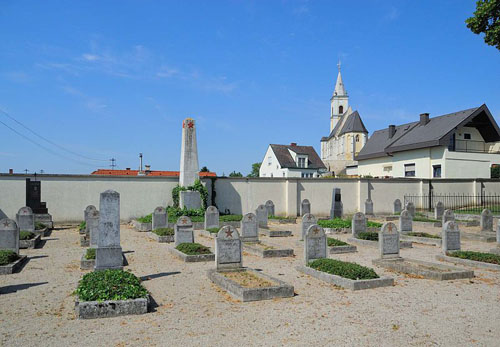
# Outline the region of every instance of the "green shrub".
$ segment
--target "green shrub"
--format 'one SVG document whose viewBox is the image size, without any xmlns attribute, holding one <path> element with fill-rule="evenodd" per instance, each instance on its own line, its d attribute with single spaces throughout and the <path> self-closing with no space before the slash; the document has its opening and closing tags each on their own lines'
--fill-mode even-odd
<svg viewBox="0 0 500 347">
<path fill-rule="evenodd" d="M 82 231 L 86 229 L 86 222 L 84 221 L 80 223 L 79 226 L 79 230 Z"/>
<path fill-rule="evenodd" d="M 85 259 L 90 260 L 95 260 L 96 256 L 96 249 L 94 248 L 89 248 L 86 250 Z"/>
<path fill-rule="evenodd" d="M 44 224 L 40 222 L 35 222 L 35 230 L 41 230 L 46 228 L 47 226 Z"/>
<path fill-rule="evenodd" d="M 36 236 L 35 233 L 34 233 L 30 231 L 20 231 L 20 240 L 29 240 L 35 237 Z"/>
<path fill-rule="evenodd" d="M 178 250 L 188 255 L 190 255 L 211 254 L 211 252 L 209 248 L 197 243 L 181 243 L 175 248 Z"/>
<path fill-rule="evenodd" d="M 174 235 L 174 229 L 172 228 L 159 228 L 151 231 L 159 236 L 169 236 Z"/>
<path fill-rule="evenodd" d="M 322 258 L 324 259 L 317 259 L 309 263 L 308 266 L 319 271 L 320 271 L 346 278 L 354 280 L 375 279 L 379 277 L 373 269 L 365 267 L 355 263 L 345 262 L 339 260 Z"/>
<path fill-rule="evenodd" d="M 76 291 L 76 293 L 81 301 L 95 301 L 118 300 L 124 300 L 142 298 L 146 298 L 148 294 L 147 290 L 140 284 L 140 279 L 131 273 L 122 270 L 114 269 L 107 269 L 109 270 L 96 271 L 85 274 L 80 281 Z"/>
<path fill-rule="evenodd" d="M 363 232 L 359 233 L 357 238 L 359 239 L 373 241 L 378 241 L 379 235 L 377 232 Z"/>
<path fill-rule="evenodd" d="M 405 235 L 411 236 L 420 237 L 430 238 L 441 239 L 441 236 L 437 235 L 435 235 L 423 232 L 410 232 Z"/>
<path fill-rule="evenodd" d="M 148 214 L 148 215 L 138 218 L 137 219 L 138 222 L 143 223 L 152 223 L 152 214 Z"/>
<path fill-rule="evenodd" d="M 334 238 L 327 238 L 327 244 L 329 247 L 342 246 L 346 246 L 349 244 L 345 242 Z"/>
<path fill-rule="evenodd" d="M 169 207 L 171 206 L 167 207 L 168 219 L 170 223 L 176 223 L 179 217 L 184 216 L 186 216 L 190 218 L 192 222 L 203 222 L 204 218 L 205 210 L 201 208 L 199 209 L 181 209 L 177 207 Z"/>
<path fill-rule="evenodd" d="M 209 231 L 211 233 L 218 233 L 220 229 L 218 228 L 208 228 L 207 231 Z"/>
<path fill-rule="evenodd" d="M 352 219 L 348 219 L 334 218 L 336 219 L 324 220 L 319 220 L 317 224 L 322 227 L 325 228 L 331 228 L 335 229 L 346 228 L 351 228 L 352 226 Z M 367 221 L 366 224 L 367 227 L 373 227 L 378 228 L 383 227 L 381 223 L 371 221 Z"/>
<path fill-rule="evenodd" d="M 489 253 L 478 252 L 472 251 L 455 251 L 453 252 L 447 252 L 448 256 L 471 260 L 488 263 L 499 265 L 500 265 L 500 255 Z"/>
<path fill-rule="evenodd" d="M 378 222 L 368 221 L 367 221 L 366 225 L 367 227 L 376 228 L 381 228 L 383 224 Z"/>
<path fill-rule="evenodd" d="M 208 207 L 207 202 L 208 196 L 208 192 L 207 188 L 203 185 L 199 179 L 198 178 L 192 186 L 185 187 L 177 186 L 172 190 L 172 195 L 174 206 L 175 207 L 179 208 L 179 199 L 180 191 L 196 191 L 200 192 L 200 194 L 202 202 L 202 207 L 204 211 Z"/>
<path fill-rule="evenodd" d="M 17 260 L 19 257 L 14 251 L 10 250 L 0 250 L 0 266 L 7 265 Z"/>
<path fill-rule="evenodd" d="M 220 215 L 219 220 L 221 222 L 237 222 L 242 220 L 243 216 L 241 215 Z"/>
</svg>

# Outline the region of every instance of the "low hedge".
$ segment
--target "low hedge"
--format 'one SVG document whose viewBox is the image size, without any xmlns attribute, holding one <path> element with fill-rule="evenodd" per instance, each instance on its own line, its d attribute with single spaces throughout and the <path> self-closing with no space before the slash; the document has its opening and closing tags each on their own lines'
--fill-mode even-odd
<svg viewBox="0 0 500 347">
<path fill-rule="evenodd" d="M 347 219 L 335 218 L 336 219 L 324 220 L 319 220 L 317 224 L 322 227 L 325 228 L 331 228 L 335 229 L 346 228 L 351 228 L 352 226 L 352 221 L 351 219 Z M 382 227 L 381 223 L 371 221 L 367 221 L 366 224 L 367 227 L 371 227 L 378 228 Z"/>
<path fill-rule="evenodd" d="M 0 266 L 8 265 L 9 264 L 15 261 L 20 258 L 19 257 L 18 254 L 11 250 L 0 250 Z"/>
<path fill-rule="evenodd" d="M 209 231 L 207 232 L 214 233 L 218 233 L 220 229 L 218 228 L 209 228 L 205 230 Z"/>
<path fill-rule="evenodd" d="M 46 228 L 47 226 L 44 224 L 40 222 L 35 222 L 35 230 L 41 230 Z M 84 221 L 83 223 L 85 223 Z"/>
<path fill-rule="evenodd" d="M 378 241 L 379 237 L 379 234 L 376 232 L 362 232 L 360 233 L 359 233 L 357 238 L 362 240 L 377 241 Z"/>
<path fill-rule="evenodd" d="M 176 249 L 185 254 L 189 255 L 193 255 L 210 254 L 212 253 L 210 249 L 207 247 L 197 243 L 180 243 L 176 248 Z"/>
<path fill-rule="evenodd" d="M 80 223 L 79 226 L 79 230 L 81 231 L 86 229 L 86 222 L 84 221 Z"/>
<path fill-rule="evenodd" d="M 473 251 L 455 251 L 451 252 L 447 252 L 447 255 L 453 257 L 470 260 L 500 265 L 500 255 L 490 253 L 486 253 Z"/>
<path fill-rule="evenodd" d="M 373 269 L 359 265 L 359 264 L 332 259 L 323 258 L 321 259 L 317 259 L 309 263 L 308 266 L 316 270 L 339 276 L 345 278 L 356 280 L 375 279 L 379 277 Z"/>
<path fill-rule="evenodd" d="M 89 248 L 86 250 L 85 259 L 88 260 L 95 260 L 96 256 L 96 249 L 94 248 Z"/>
<path fill-rule="evenodd" d="M 190 218 L 192 222 L 204 222 L 204 218 L 205 210 L 201 209 L 183 209 L 172 207 L 168 207 L 166 208 L 168 215 L 168 223 L 176 223 L 179 217 L 186 216 Z M 241 215 L 219 215 L 219 222 L 226 222 L 241 221 L 243 216 Z M 138 222 L 145 223 L 152 223 L 152 213 L 147 215 L 136 219 Z"/>
<path fill-rule="evenodd" d="M 237 222 L 242 220 L 243 216 L 241 215 L 220 215 L 219 220 L 221 222 Z"/>
<path fill-rule="evenodd" d="M 138 218 L 137 219 L 138 222 L 143 223 L 152 223 L 152 214 L 148 214 L 148 215 Z"/>
<path fill-rule="evenodd" d="M 28 240 L 32 239 L 36 236 L 35 233 L 34 233 L 30 231 L 20 231 L 20 235 L 19 239 L 22 240 Z"/>
<path fill-rule="evenodd" d="M 342 241 L 334 238 L 327 238 L 327 244 L 329 247 L 342 246 L 346 246 L 349 244 L 347 243 Z"/>
<path fill-rule="evenodd" d="M 133 274 L 122 270 L 114 269 L 107 269 L 109 270 L 96 271 L 85 274 L 81 280 L 75 292 L 81 301 L 96 301 L 119 300 L 124 300 L 142 298 L 146 298 L 148 294 L 147 290 L 141 285 L 140 279 Z"/>
<path fill-rule="evenodd" d="M 405 235 L 411 236 L 418 237 L 430 238 L 441 239 L 441 236 L 437 235 L 435 235 L 423 232 L 410 232 Z"/>
<path fill-rule="evenodd" d="M 166 228 L 159 228 L 152 231 L 154 233 L 158 235 L 159 236 L 169 236 L 174 235 L 174 229 L 172 228 L 168 228 L 168 227 Z"/>
</svg>

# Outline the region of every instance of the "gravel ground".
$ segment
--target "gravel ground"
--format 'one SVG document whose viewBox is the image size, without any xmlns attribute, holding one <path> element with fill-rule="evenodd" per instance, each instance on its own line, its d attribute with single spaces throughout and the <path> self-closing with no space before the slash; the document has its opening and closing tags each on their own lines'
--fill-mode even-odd
<svg viewBox="0 0 500 347">
<path fill-rule="evenodd" d="M 292 258 L 274 258 L 264 259 L 244 253 L 244 265 L 256 269 L 294 285 L 296 296 L 292 298 L 248 303 L 238 302 L 212 284 L 206 276 L 206 270 L 214 267 L 214 263 L 184 263 L 173 256 L 165 249 L 173 245 L 157 243 L 126 225 L 121 228 L 122 245 L 129 263 L 128 269 L 144 279 L 144 284 L 158 305 L 154 311 L 146 315 L 90 320 L 75 320 L 73 292 L 84 272 L 78 268 L 84 249 L 79 246 L 79 235 L 75 227 L 65 228 L 61 226 L 45 239 L 43 248 L 20 251 L 30 257 L 29 262 L 19 274 L 0 276 L 0 346 L 67 346 L 71 345 L 118 346 L 156 346 L 179 345 L 187 346 L 230 345 L 258 346 L 267 345 L 365 345 L 372 346 L 435 345 L 465 345 L 498 346 L 500 339 L 500 272 L 475 269 L 476 279 L 441 282 L 415 278 L 374 268 L 378 274 L 395 277 L 395 286 L 354 292 L 338 288 L 297 272 L 294 267 L 302 263 L 303 253 L 299 238 L 300 224 L 292 225 L 271 225 L 274 229 L 293 230 L 294 237 L 271 239 L 270 243 L 294 249 L 296 256 Z M 378 249 L 359 246 L 356 254 L 331 255 L 330 257 L 371 266 L 371 260 L 378 256 Z M 432 261 L 441 250 L 434 246 L 415 245 L 413 249 L 405 249 L 400 252 L 403 257 Z M 465 241 L 461 244 L 463 249 L 487 251 L 495 244 Z M 195 233 L 195 241 L 214 248 L 214 241 Z M 439 228 L 429 227 L 418 231 L 439 232 Z M 343 234 L 336 237 L 345 241 L 350 235 Z M 462 228 L 471 231 L 479 228 Z"/>
</svg>

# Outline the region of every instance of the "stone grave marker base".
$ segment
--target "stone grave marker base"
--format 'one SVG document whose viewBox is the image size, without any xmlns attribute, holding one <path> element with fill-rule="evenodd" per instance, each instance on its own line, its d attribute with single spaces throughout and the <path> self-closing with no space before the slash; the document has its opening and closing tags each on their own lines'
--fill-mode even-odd
<svg viewBox="0 0 500 347">
<path fill-rule="evenodd" d="M 378 248 L 378 241 L 365 240 L 354 238 L 348 238 L 346 242 L 351 243 L 360 246 L 365 246 L 369 247 Z M 400 248 L 412 248 L 412 242 L 410 241 L 400 241 Z"/>
<path fill-rule="evenodd" d="M 212 269 L 207 271 L 207 275 L 210 280 L 217 285 L 228 292 L 233 297 L 244 302 L 265 300 L 277 298 L 285 298 L 294 296 L 294 287 L 282 281 L 270 276 L 248 268 L 243 268 L 243 269 L 219 271 Z M 224 272 L 229 272 L 232 271 L 247 271 L 276 285 L 269 287 L 249 288 L 243 287 L 239 284 L 223 275 Z"/>
<path fill-rule="evenodd" d="M 441 255 L 436 255 L 436 259 L 440 261 L 444 261 L 459 265 L 488 269 L 493 270 L 499 270 L 500 272 L 500 265 L 482 262 L 454 257 L 452 257 L 445 255 L 443 255 L 439 254 Z"/>
<path fill-rule="evenodd" d="M 37 230 L 35 229 L 33 232 L 42 236 L 42 237 L 46 237 L 50 236 L 51 232 L 51 231 L 49 227 L 45 227 L 45 228 Z"/>
<path fill-rule="evenodd" d="M 283 249 L 275 248 L 279 246 L 273 245 L 269 245 L 261 242 L 257 242 L 247 243 L 245 242 L 241 245 L 243 246 L 243 250 L 247 252 L 264 258 L 285 257 L 293 257 L 294 253 L 293 249 Z M 270 246 L 274 248 L 266 249 L 266 246 Z"/>
<path fill-rule="evenodd" d="M 460 235 L 463 240 L 477 241 L 488 242 L 486 243 L 496 242 L 496 233 L 494 232 L 483 232 L 477 233 L 465 232 L 461 232 Z"/>
<path fill-rule="evenodd" d="M 292 236 L 292 232 L 290 231 L 281 230 L 277 230 L 261 229 L 261 227 L 259 227 L 259 233 L 266 236 L 271 237 L 288 237 Z"/>
<path fill-rule="evenodd" d="M 126 300 L 113 300 L 100 302 L 96 301 L 83 302 L 75 301 L 75 310 L 77 318 L 82 319 L 106 318 L 127 315 L 135 315 L 147 313 L 150 300 L 149 294 L 147 298 L 142 298 Z"/>
<path fill-rule="evenodd" d="M 41 240 L 41 235 L 39 234 L 35 234 L 35 236 L 33 239 L 27 240 L 20 240 L 19 243 L 19 248 L 22 249 L 33 249 L 37 247 Z"/>
<path fill-rule="evenodd" d="M 27 256 L 22 255 L 24 256 L 20 256 L 20 258 L 14 262 L 6 265 L 0 266 L 0 275 L 4 275 L 11 274 L 21 271 L 28 259 Z"/>
<path fill-rule="evenodd" d="M 434 280 L 452 280 L 468 278 L 473 278 L 475 272 L 455 267 L 434 263 L 404 258 L 398 258 L 396 259 L 378 259 L 372 260 L 373 265 L 398 272 L 415 275 Z"/>
<path fill-rule="evenodd" d="M 147 232 L 152 230 L 152 223 L 143 223 L 136 220 L 132 220 L 132 224 L 135 229 L 140 232 Z"/>
<path fill-rule="evenodd" d="M 147 234 L 149 238 L 150 238 L 160 243 L 167 243 L 174 242 L 174 235 L 170 235 L 160 236 L 155 233 L 151 232 L 148 232 Z"/>
<path fill-rule="evenodd" d="M 52 217 L 51 215 L 47 213 L 48 214 L 34 214 L 34 218 L 35 222 L 39 222 L 45 225 L 49 228 L 51 229 L 53 228 L 53 224 Z"/>
<path fill-rule="evenodd" d="M 329 249 L 329 253 L 332 254 L 354 253 L 357 252 L 357 247 L 352 245 L 345 245 L 341 246 L 336 246 L 328 247 Z"/>
<path fill-rule="evenodd" d="M 208 254 L 192 255 L 188 255 L 172 247 L 173 248 L 169 248 L 169 252 L 178 258 L 185 262 L 200 262 L 215 261 L 215 254 L 212 253 Z"/>
<path fill-rule="evenodd" d="M 442 239 L 423 237 L 411 236 L 403 234 L 400 234 L 400 240 L 405 241 L 410 241 L 410 242 L 422 244 L 436 246 L 441 247 L 442 245 Z"/>
<path fill-rule="evenodd" d="M 80 269 L 83 270 L 93 270 L 95 266 L 95 259 L 87 259 L 85 258 L 86 252 L 87 251 L 85 251 L 82 256 L 80 265 Z M 128 262 L 124 254 L 122 252 L 123 260 L 123 266 L 127 266 L 128 264 Z"/>
<path fill-rule="evenodd" d="M 271 224 L 296 224 L 297 220 L 296 218 L 279 219 L 275 219 L 269 218 L 268 221 Z"/>
</svg>

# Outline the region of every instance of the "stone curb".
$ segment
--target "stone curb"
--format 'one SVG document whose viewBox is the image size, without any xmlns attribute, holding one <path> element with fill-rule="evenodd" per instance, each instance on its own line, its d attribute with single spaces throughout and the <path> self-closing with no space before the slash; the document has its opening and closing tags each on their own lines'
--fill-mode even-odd
<svg viewBox="0 0 500 347">
<path fill-rule="evenodd" d="M 86 251 L 85 251 L 82 256 L 81 258 L 80 265 L 80 269 L 83 270 L 94 270 L 95 264 L 95 259 L 85 259 Z M 123 261 L 122 263 L 124 267 L 128 265 L 128 262 L 124 254 L 122 252 Z"/>
<path fill-rule="evenodd" d="M 212 233 L 206 230 L 198 230 L 199 234 L 209 238 L 215 239 L 217 234 L 218 233 Z"/>
<path fill-rule="evenodd" d="M 271 224 L 296 224 L 297 220 L 298 219 L 289 218 L 291 219 L 268 219 L 268 222 Z"/>
<path fill-rule="evenodd" d="M 411 236 L 403 234 L 400 234 L 400 240 L 405 241 L 409 241 L 411 242 L 423 244 L 436 246 L 441 247 L 442 245 L 442 239 L 441 239 L 422 237 Z"/>
<path fill-rule="evenodd" d="M 152 223 L 143 223 L 136 220 L 132 220 L 132 224 L 135 229 L 140 232 L 144 232 L 151 231 L 152 229 Z"/>
<path fill-rule="evenodd" d="M 45 229 L 41 229 L 37 230 L 35 229 L 34 233 L 37 234 L 41 235 L 42 237 L 46 237 L 50 236 L 51 232 L 51 230 L 47 227 L 43 228 Z"/>
<path fill-rule="evenodd" d="M 212 254 L 191 255 L 183 254 L 185 253 L 181 252 L 174 248 L 169 248 L 169 252 L 171 253 L 178 258 L 184 261 L 185 262 L 202 262 L 215 261 L 215 254 L 211 253 Z"/>
<path fill-rule="evenodd" d="M 496 242 L 496 233 L 492 232 L 468 233 L 470 232 L 460 232 L 460 235 L 463 240 L 488 242 L 486 243 Z"/>
<path fill-rule="evenodd" d="M 150 238 L 160 243 L 167 243 L 174 242 L 174 235 L 172 235 L 160 236 L 153 232 L 148 232 L 147 234 L 149 238 Z"/>
<path fill-rule="evenodd" d="M 248 268 L 235 271 L 246 271 L 251 272 L 262 278 L 269 280 L 278 284 L 277 286 L 258 288 L 245 288 L 233 281 L 229 279 L 216 270 L 212 269 L 208 270 L 207 273 L 208 278 L 214 283 L 226 291 L 235 298 L 244 302 L 266 300 L 277 298 L 285 298 L 294 296 L 294 287 L 280 280 Z"/>
<path fill-rule="evenodd" d="M 447 256 L 448 255 L 436 255 L 437 260 L 450 262 L 456 264 L 473 267 L 482 268 L 500 271 L 500 265 L 470 260 Z"/>
<path fill-rule="evenodd" d="M 14 262 L 6 265 L 0 266 L 0 275 L 3 275 L 12 274 L 20 271 L 24 264 L 27 260 L 27 256 L 22 255 L 24 256 L 20 256 L 20 258 Z"/>
<path fill-rule="evenodd" d="M 353 238 L 348 238 L 346 242 L 351 243 L 361 246 L 365 246 L 369 247 L 378 248 L 378 241 L 365 240 Z M 400 241 L 400 248 L 412 248 L 412 242 L 410 241 Z"/>
<path fill-rule="evenodd" d="M 288 237 L 292 236 L 292 232 L 291 231 L 277 230 L 261 230 L 259 227 L 259 233 L 265 235 L 269 237 Z"/>
<path fill-rule="evenodd" d="M 413 227 L 425 227 L 429 225 L 431 225 L 434 227 L 442 227 L 442 222 L 428 222 L 416 221 L 412 221 Z"/>
<path fill-rule="evenodd" d="M 324 272 L 318 271 L 309 267 L 303 266 L 297 266 L 296 270 L 321 280 L 344 288 L 349 289 L 354 291 L 359 290 L 369 289 L 381 287 L 392 286 L 394 285 L 394 278 L 384 277 L 376 279 L 360 280 L 353 280 L 330 274 Z"/>
<path fill-rule="evenodd" d="M 329 253 L 332 254 L 354 253 L 357 252 L 357 247 L 352 245 L 346 245 L 342 246 L 337 246 L 329 247 Z"/>
<path fill-rule="evenodd" d="M 411 274 L 434 280 L 452 280 L 470 278 L 474 278 L 474 271 L 470 271 L 455 267 L 448 266 L 440 264 L 404 258 L 400 258 L 396 259 L 376 259 L 371 261 L 373 265 L 402 273 Z M 432 269 L 424 268 L 419 268 L 419 266 L 429 267 L 439 269 L 448 272 L 433 271 Z"/>
<path fill-rule="evenodd" d="M 36 234 L 34 238 L 33 239 L 25 240 L 19 240 L 19 248 L 22 249 L 34 249 L 40 243 L 41 239 L 41 234 Z"/>
<path fill-rule="evenodd" d="M 243 243 L 243 250 L 247 252 L 264 258 L 287 257 L 293 257 L 294 253 L 293 249 L 267 249 L 269 250 L 262 249 L 250 243 Z M 267 244 L 261 243 L 265 246 Z"/>
<path fill-rule="evenodd" d="M 85 302 L 75 301 L 75 310 L 77 318 L 82 319 L 106 318 L 127 315 L 133 315 L 144 314 L 148 312 L 148 306 L 150 299 L 149 294 L 147 298 L 142 298 L 126 300 L 114 300 L 98 302 L 99 301 L 91 301 Z"/>
</svg>

